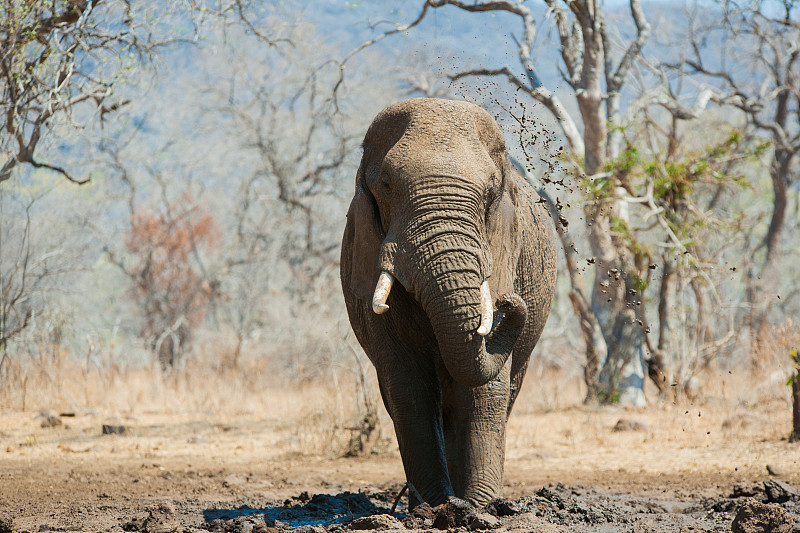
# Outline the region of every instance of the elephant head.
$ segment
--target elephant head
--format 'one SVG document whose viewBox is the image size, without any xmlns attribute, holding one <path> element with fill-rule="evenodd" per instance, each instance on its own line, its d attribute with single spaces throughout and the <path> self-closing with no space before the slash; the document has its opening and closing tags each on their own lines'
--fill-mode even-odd
<svg viewBox="0 0 800 533">
<path fill-rule="evenodd" d="M 519 224 L 516 211 L 517 191 L 511 172 L 503 136 L 495 120 L 485 110 L 465 102 L 417 98 L 391 105 L 375 118 L 363 141 L 363 155 L 356 179 L 356 190 L 348 214 L 349 252 L 349 272 L 343 271 L 343 281 L 357 299 L 371 303 L 374 313 L 392 312 L 392 286 L 396 281 L 417 302 L 429 319 L 445 368 L 456 381 L 471 387 L 488 383 L 502 370 L 526 321 L 526 304 L 514 291 L 513 284 L 520 252 Z M 502 295 L 496 302 L 499 321 L 495 320 L 491 294 Z"/>
</svg>

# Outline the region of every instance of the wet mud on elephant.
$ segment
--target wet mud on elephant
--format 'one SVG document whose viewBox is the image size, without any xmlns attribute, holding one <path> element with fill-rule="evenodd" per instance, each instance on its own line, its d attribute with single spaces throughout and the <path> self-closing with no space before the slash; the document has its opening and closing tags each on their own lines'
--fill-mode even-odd
<svg viewBox="0 0 800 533">
<path fill-rule="evenodd" d="M 384 404 L 393 421 L 408 482 L 427 504 L 439 505 L 453 494 L 481 507 L 499 496 L 502 488 L 506 422 L 521 385 L 531 353 L 545 325 L 553 297 L 556 275 L 556 253 L 553 223 L 532 187 L 511 168 L 501 130 L 485 110 L 465 102 L 417 98 L 390 105 L 375 118 L 365 137 L 355 193 L 348 212 L 341 257 L 341 279 L 347 309 L 355 335 L 375 367 Z"/>
</svg>

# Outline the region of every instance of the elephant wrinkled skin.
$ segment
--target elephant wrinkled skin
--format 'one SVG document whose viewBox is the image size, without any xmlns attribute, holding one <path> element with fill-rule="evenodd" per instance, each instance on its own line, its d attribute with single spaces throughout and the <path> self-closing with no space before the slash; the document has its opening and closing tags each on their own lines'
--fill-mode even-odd
<svg viewBox="0 0 800 533">
<path fill-rule="evenodd" d="M 366 135 L 342 244 L 341 279 L 348 315 L 357 338 L 376 369 L 383 401 L 393 421 L 407 479 L 426 502 L 437 506 L 453 494 L 481 506 L 498 497 L 502 488 L 506 422 L 521 385 L 532 350 L 545 325 L 553 297 L 556 275 L 556 257 L 553 222 L 532 187 L 512 169 L 498 124 L 485 110 L 465 102 L 417 98 L 393 104 L 377 115 Z"/>
</svg>

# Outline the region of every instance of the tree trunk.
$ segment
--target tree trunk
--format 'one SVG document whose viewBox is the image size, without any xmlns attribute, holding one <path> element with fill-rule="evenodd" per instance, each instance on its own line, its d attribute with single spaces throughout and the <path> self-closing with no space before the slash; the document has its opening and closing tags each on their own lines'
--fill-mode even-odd
<svg viewBox="0 0 800 533">
<path fill-rule="evenodd" d="M 772 216 L 764 241 L 766 248 L 766 253 L 761 271 L 752 285 L 750 292 L 752 309 L 750 319 L 751 341 L 751 356 L 755 367 L 760 367 L 760 355 L 767 347 L 769 340 L 769 326 L 768 317 L 773 302 L 776 298 L 776 293 L 778 277 L 778 263 L 781 253 L 781 241 L 787 205 L 787 184 L 793 155 L 787 150 L 777 148 L 775 154 L 771 169 L 771 177 L 774 195 Z"/>
<path fill-rule="evenodd" d="M 596 267 L 592 293 L 591 309 L 601 328 L 608 348 L 604 358 L 599 361 L 600 369 L 597 386 L 598 396 L 600 402 L 645 405 L 643 335 L 637 302 L 640 296 L 635 288 L 638 275 L 628 243 L 623 236 L 614 234 L 611 221 L 617 219 L 626 222 L 620 198 L 603 199 L 586 209 L 589 222 L 589 240 Z"/>
<path fill-rule="evenodd" d="M 792 432 L 789 438 L 790 442 L 800 442 L 800 371 L 795 373 L 792 385 L 792 402 L 793 406 L 792 413 L 793 411 L 792 420 Z"/>
</svg>

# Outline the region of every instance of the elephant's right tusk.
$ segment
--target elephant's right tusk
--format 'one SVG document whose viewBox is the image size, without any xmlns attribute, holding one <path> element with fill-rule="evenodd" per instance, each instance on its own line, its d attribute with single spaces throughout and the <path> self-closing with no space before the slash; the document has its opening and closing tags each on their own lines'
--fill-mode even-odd
<svg viewBox="0 0 800 533">
<path fill-rule="evenodd" d="M 480 287 L 480 291 L 481 301 L 480 305 L 481 313 L 481 321 L 477 333 L 482 336 L 488 335 L 491 330 L 493 319 L 493 308 L 491 294 L 488 282 L 488 280 L 484 280 Z"/>
<path fill-rule="evenodd" d="M 373 311 L 377 314 L 385 313 L 389 308 L 386 302 L 392 286 L 394 279 L 392 275 L 385 271 L 382 271 L 377 282 L 372 301 L 372 305 Z"/>
</svg>

